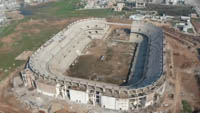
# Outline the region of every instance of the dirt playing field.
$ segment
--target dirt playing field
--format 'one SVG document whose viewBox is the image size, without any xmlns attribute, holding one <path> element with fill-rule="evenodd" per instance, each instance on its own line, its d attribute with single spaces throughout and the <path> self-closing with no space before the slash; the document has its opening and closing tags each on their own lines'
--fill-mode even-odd
<svg viewBox="0 0 200 113">
<path fill-rule="evenodd" d="M 108 38 L 108 40 L 96 40 L 92 41 L 89 45 L 89 49 L 86 52 L 86 54 L 81 56 L 76 60 L 74 65 L 70 67 L 68 71 L 67 70 L 67 75 L 69 76 L 81 78 L 98 81 L 109 83 L 117 84 L 119 85 L 123 83 L 127 78 L 128 73 L 129 71 L 130 65 L 133 55 L 136 44 L 135 44 L 128 42 L 130 34 L 131 33 L 126 30 L 117 29 L 119 30 L 114 30 Z M 115 33 L 118 32 L 120 33 Z"/>
</svg>

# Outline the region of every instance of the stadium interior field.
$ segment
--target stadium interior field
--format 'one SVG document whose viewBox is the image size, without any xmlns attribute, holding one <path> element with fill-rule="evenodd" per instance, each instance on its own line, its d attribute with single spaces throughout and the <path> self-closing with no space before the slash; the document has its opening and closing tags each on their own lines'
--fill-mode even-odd
<svg viewBox="0 0 200 113">
<path fill-rule="evenodd" d="M 83 55 L 79 56 L 69 68 L 66 73 L 67 76 L 76 77 L 96 81 L 121 85 L 127 80 L 127 78 L 131 64 L 131 62 L 134 57 L 137 45 L 138 44 L 129 41 L 130 35 L 130 29 L 120 28 L 116 29 L 110 28 L 111 31 L 106 39 L 103 40 L 99 39 L 94 40 L 88 44 L 86 48 L 82 53 Z"/>
</svg>

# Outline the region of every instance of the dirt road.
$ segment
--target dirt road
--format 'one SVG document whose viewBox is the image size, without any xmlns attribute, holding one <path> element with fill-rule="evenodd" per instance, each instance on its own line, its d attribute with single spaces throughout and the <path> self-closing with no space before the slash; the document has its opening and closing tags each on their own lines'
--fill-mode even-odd
<svg viewBox="0 0 200 113">
<path fill-rule="evenodd" d="M 174 93 L 175 97 L 174 104 L 173 113 L 179 113 L 180 110 L 178 109 L 181 107 L 179 107 L 181 99 L 180 94 L 181 88 L 180 84 L 181 86 L 181 76 L 179 76 L 179 75 L 176 71 L 174 67 L 174 63 L 173 50 L 174 49 L 170 48 L 170 53 L 171 63 L 172 69 L 171 69 L 173 77 L 174 75 L 175 77 L 175 95 Z"/>
</svg>

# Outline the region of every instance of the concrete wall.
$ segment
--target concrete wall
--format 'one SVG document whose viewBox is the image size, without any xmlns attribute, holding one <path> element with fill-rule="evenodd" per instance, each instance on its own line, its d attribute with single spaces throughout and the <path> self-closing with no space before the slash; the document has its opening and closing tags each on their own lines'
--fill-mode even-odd
<svg viewBox="0 0 200 113">
<path fill-rule="evenodd" d="M 36 81 L 36 85 L 37 89 L 38 92 L 48 96 L 56 97 L 56 93 L 57 95 L 56 90 L 56 85 L 50 85 Z"/>
<path fill-rule="evenodd" d="M 116 107 L 116 98 L 112 97 L 105 96 L 101 96 L 101 107 L 109 109 L 115 109 Z"/>
<path fill-rule="evenodd" d="M 152 105 L 154 101 L 153 102 L 154 96 L 155 93 L 152 93 L 146 96 L 146 100 L 145 107 Z"/>
<path fill-rule="evenodd" d="M 118 110 L 129 110 L 129 99 L 123 99 L 117 98 L 106 96 L 101 96 L 101 107 L 109 109 Z"/>
<path fill-rule="evenodd" d="M 116 108 L 114 109 L 119 110 L 129 110 L 129 99 L 116 99 Z"/>
<path fill-rule="evenodd" d="M 89 97 L 87 92 L 80 91 L 74 90 L 69 90 L 70 98 L 70 100 L 75 102 L 80 103 L 87 104 L 89 100 Z"/>
</svg>

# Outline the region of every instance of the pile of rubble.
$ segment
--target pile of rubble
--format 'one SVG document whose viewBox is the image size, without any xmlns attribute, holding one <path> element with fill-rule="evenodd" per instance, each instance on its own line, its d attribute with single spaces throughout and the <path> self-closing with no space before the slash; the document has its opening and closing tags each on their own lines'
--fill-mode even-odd
<svg viewBox="0 0 200 113">
<path fill-rule="evenodd" d="M 19 100 L 22 104 L 22 105 L 33 111 L 42 111 L 46 113 L 54 113 L 49 111 L 54 111 L 55 113 L 55 110 L 61 109 L 65 106 L 58 104 L 57 105 L 54 101 L 56 100 L 53 98 L 51 98 L 47 96 L 45 96 L 41 94 L 36 92 L 36 90 L 30 89 L 25 88 L 21 79 L 19 76 L 18 76 L 13 79 L 13 86 L 12 90 L 14 93 L 18 101 Z M 56 105 L 56 109 L 55 107 Z"/>
</svg>

